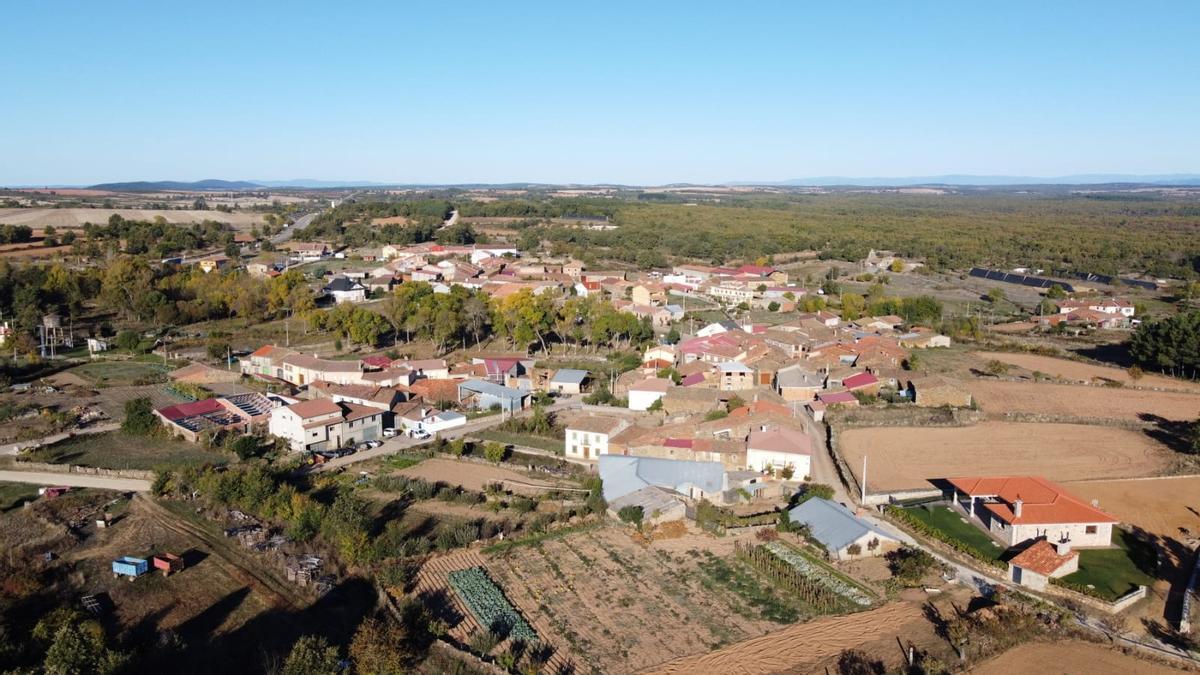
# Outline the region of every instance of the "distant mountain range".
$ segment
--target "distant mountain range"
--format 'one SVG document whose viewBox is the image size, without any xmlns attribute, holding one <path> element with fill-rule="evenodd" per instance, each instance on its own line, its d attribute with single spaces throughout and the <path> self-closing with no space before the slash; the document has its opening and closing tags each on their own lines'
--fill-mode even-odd
<svg viewBox="0 0 1200 675">
<path fill-rule="evenodd" d="M 1084 174 L 1053 177 L 1009 176 L 1003 175 L 951 175 L 915 177 L 819 177 L 792 179 L 776 182 L 753 182 L 733 183 L 740 185 L 834 186 L 865 186 L 874 187 L 940 185 L 973 186 L 1065 185 L 1126 184 L 1147 184 L 1169 186 L 1200 186 L 1200 174 L 1133 175 L 1123 174 Z"/>
<path fill-rule="evenodd" d="M 309 179 L 296 179 L 284 181 L 231 181 L 216 179 L 207 179 L 193 182 L 173 181 L 141 181 L 106 183 L 89 186 L 90 189 L 124 192 L 183 191 L 229 191 L 254 190 L 268 188 L 306 188 L 311 189 L 385 186 L 390 184 L 365 181 L 325 181 Z"/>
</svg>

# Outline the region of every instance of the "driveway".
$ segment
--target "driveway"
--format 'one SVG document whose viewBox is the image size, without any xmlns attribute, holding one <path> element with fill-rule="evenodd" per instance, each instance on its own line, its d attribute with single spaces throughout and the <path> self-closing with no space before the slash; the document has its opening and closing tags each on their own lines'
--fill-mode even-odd
<svg viewBox="0 0 1200 675">
<path fill-rule="evenodd" d="M 68 486 L 86 488 L 96 488 L 113 490 L 125 492 L 148 492 L 151 487 L 151 481 L 147 480 L 120 478 L 72 473 L 35 472 L 31 471 L 0 471 L 0 482 L 11 482 L 32 484 L 46 486 Z"/>
</svg>

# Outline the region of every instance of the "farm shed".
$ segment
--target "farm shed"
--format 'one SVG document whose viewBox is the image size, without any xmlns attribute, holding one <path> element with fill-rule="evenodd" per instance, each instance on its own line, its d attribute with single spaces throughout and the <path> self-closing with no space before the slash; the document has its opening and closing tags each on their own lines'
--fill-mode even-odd
<svg viewBox="0 0 1200 675">
<path fill-rule="evenodd" d="M 931 376 L 910 381 L 909 387 L 916 405 L 920 407 L 939 407 L 943 406 L 958 407 L 971 407 L 973 400 L 972 395 L 965 389 L 953 381 L 941 376 Z"/>
<path fill-rule="evenodd" d="M 1071 549 L 1069 541 L 1052 544 L 1043 539 L 1037 541 L 1009 561 L 1009 577 L 1012 582 L 1035 590 L 1044 590 L 1052 578 L 1060 578 L 1078 570 L 1079 552 Z"/>
<path fill-rule="evenodd" d="M 901 545 L 898 540 L 877 526 L 851 513 L 844 505 L 828 500 L 814 497 L 791 509 L 788 514 L 792 523 L 802 523 L 808 527 L 812 537 L 822 544 L 832 556 L 842 559 L 880 555 Z M 856 545 L 860 551 L 853 555 L 848 549 Z"/>
<path fill-rule="evenodd" d="M 504 412 L 516 412 L 529 406 L 530 392 L 526 390 L 510 388 L 484 380 L 468 380 L 458 384 L 458 396 L 460 404 L 482 410 L 487 410 L 497 405 Z"/>
<path fill-rule="evenodd" d="M 580 394 L 590 376 L 589 372 L 585 370 L 575 369 L 559 369 L 550 380 L 549 387 L 549 391 L 561 394 Z"/>
</svg>

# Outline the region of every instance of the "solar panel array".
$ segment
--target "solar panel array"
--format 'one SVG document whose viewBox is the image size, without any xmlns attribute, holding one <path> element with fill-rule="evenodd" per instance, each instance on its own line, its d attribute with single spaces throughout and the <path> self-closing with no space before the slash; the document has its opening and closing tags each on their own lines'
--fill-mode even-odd
<svg viewBox="0 0 1200 675">
<path fill-rule="evenodd" d="M 970 270 L 969 275 L 973 277 L 1038 288 L 1049 288 L 1055 285 L 1060 286 L 1064 291 L 1073 292 L 1075 288 L 1069 283 L 1047 278 L 974 267 Z"/>
<path fill-rule="evenodd" d="M 1093 283 L 1112 284 L 1115 278 L 1122 285 L 1137 287 L 1149 290 L 1157 290 L 1157 286 L 1154 282 L 1135 279 L 1116 277 L 1105 275 L 1077 272 L 1055 271 L 1055 275 L 1077 279 Z"/>
</svg>

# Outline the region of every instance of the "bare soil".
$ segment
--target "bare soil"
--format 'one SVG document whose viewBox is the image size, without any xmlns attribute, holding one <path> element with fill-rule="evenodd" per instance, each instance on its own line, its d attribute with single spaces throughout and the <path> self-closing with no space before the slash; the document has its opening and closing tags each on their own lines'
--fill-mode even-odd
<svg viewBox="0 0 1200 675">
<path fill-rule="evenodd" d="M 1123 478 L 1154 475 L 1167 469 L 1171 460 L 1170 451 L 1140 431 L 1121 428 L 1072 424 L 986 422 L 972 426 L 954 427 L 874 427 L 845 430 L 840 434 L 840 452 L 861 480 L 862 457 L 868 455 L 868 490 L 877 491 L 930 488 L 929 479 L 963 475 L 1038 474 L 1052 480 L 1082 480 L 1092 478 Z"/>
<path fill-rule="evenodd" d="M 1136 480 L 1090 481 L 1069 484 L 1070 489 L 1084 500 L 1098 500 L 1101 508 L 1128 523 L 1154 534 L 1169 538 L 1185 537 L 1182 531 L 1186 530 L 1193 537 L 1200 536 L 1200 476 L 1186 476 Z"/>
<path fill-rule="evenodd" d="M 1040 372 L 1054 377 L 1086 383 L 1098 380 L 1107 380 L 1121 382 L 1130 387 L 1181 391 L 1188 392 L 1200 392 L 1200 383 L 1148 373 L 1136 380 L 1124 369 L 1097 365 L 1059 358 L 1026 353 L 994 352 L 978 352 L 973 355 L 985 361 L 997 360 L 1030 372 Z"/>
<path fill-rule="evenodd" d="M 249 229 L 254 225 L 263 225 L 262 213 L 225 213 L 213 210 L 198 211 L 186 210 L 60 208 L 2 208 L 0 212 L 0 222 L 40 228 L 51 226 L 58 228 L 78 228 L 89 222 L 99 224 L 106 223 L 111 215 L 118 214 L 123 218 L 131 220 L 152 220 L 161 214 L 169 223 L 189 223 L 210 220 L 227 223 L 236 229 Z"/>
<path fill-rule="evenodd" d="M 1192 421 L 1200 416 L 1200 393 L 1165 392 L 1112 387 L 1005 381 L 982 378 L 966 382 L 966 386 L 986 413 L 1007 413 L 1011 412 L 1070 417 L 1103 418 L 1137 421 L 1147 416 L 1156 416 L 1172 421 Z"/>
<path fill-rule="evenodd" d="M 1090 675 L 1127 675 L 1133 673 L 1152 675 L 1176 675 L 1184 671 L 1155 662 L 1138 658 L 1099 644 L 1075 641 L 1051 643 L 1038 642 L 1020 645 L 974 667 L 969 672 L 975 675 L 1004 675 L 1035 672 L 1041 675 L 1069 675 L 1083 673 Z"/>
<path fill-rule="evenodd" d="M 490 483 L 503 482 L 506 489 L 521 493 L 534 494 L 558 487 L 555 483 L 540 479 L 533 479 L 515 471 L 499 466 L 477 463 L 434 458 L 398 472 L 401 475 L 433 482 L 442 482 L 475 491 L 482 491 Z M 566 487 L 577 487 L 573 484 Z"/>
</svg>

